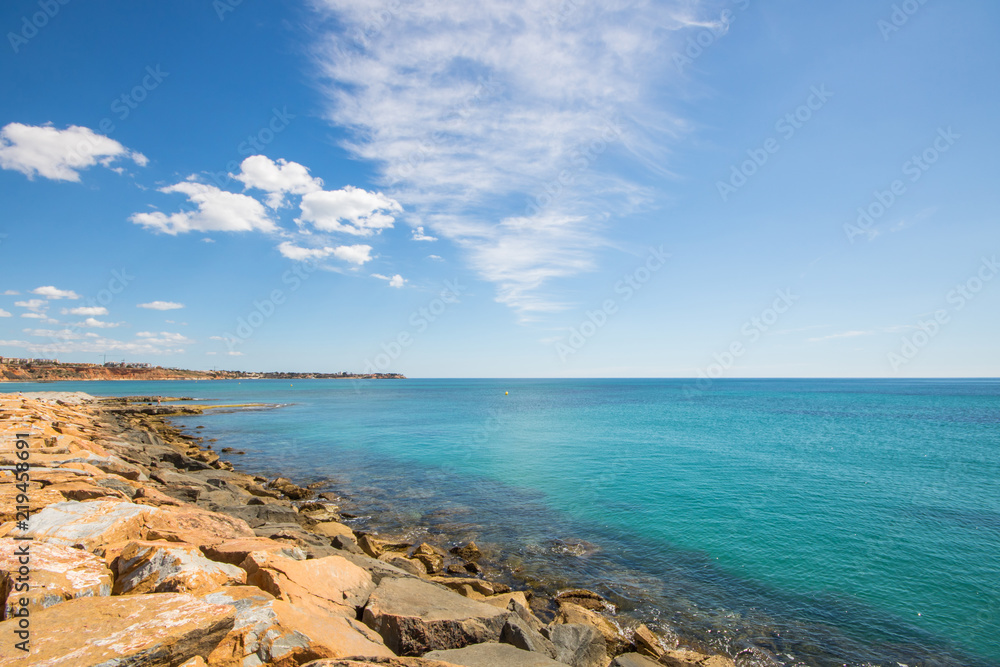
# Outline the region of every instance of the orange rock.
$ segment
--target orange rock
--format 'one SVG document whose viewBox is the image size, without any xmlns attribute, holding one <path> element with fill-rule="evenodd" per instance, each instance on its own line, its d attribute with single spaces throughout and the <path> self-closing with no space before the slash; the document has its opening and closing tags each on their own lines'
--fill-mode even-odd
<svg viewBox="0 0 1000 667">
<path fill-rule="evenodd" d="M 20 600 L 25 597 L 29 602 L 27 606 L 31 614 L 64 601 L 81 597 L 107 596 L 111 594 L 111 573 L 97 556 L 81 550 L 39 542 L 18 541 L 0 538 L 0 619 L 6 619 L 13 610 L 20 607 Z M 20 559 L 27 557 L 30 573 L 30 589 L 25 592 L 14 592 L 18 569 L 22 564 Z"/>
<path fill-rule="evenodd" d="M 256 538 L 227 541 L 216 544 L 202 545 L 201 550 L 206 557 L 214 561 L 236 565 L 242 563 L 250 553 L 257 551 L 282 556 L 296 560 L 306 560 L 306 554 L 299 548 L 293 545 L 265 538 Z"/>
<path fill-rule="evenodd" d="M 148 521 L 162 510 L 126 502 L 101 500 L 84 502 L 63 502 L 52 504 L 30 518 L 27 531 L 14 530 L 14 536 L 29 536 L 41 541 L 66 546 L 77 547 L 94 552 L 100 551 L 104 545 L 122 541 L 143 539 L 146 535 Z"/>
<path fill-rule="evenodd" d="M 129 501 L 121 492 L 84 481 L 68 481 L 47 486 L 46 490 L 60 493 L 66 500 L 72 500 L 81 501 L 102 498 Z"/>
<path fill-rule="evenodd" d="M 257 537 L 254 532 L 244 520 L 205 510 L 192 505 L 183 505 L 160 513 L 151 517 L 147 539 L 153 540 L 162 539 L 198 545 L 216 544 L 223 540 Z"/>
<path fill-rule="evenodd" d="M 196 546 L 187 544 L 143 541 L 129 543 L 121 552 L 115 563 L 114 594 L 138 594 L 154 592 L 187 592 L 198 595 L 225 585 L 237 585 L 246 583 L 246 572 L 233 565 L 215 562 L 205 558 Z"/>
<path fill-rule="evenodd" d="M 0 622 L 0 654 L 6 658 L 3 665 L 82 665 L 115 664 L 146 665 L 179 665 L 196 656 L 206 656 L 214 650 L 234 625 L 235 611 L 231 606 L 210 604 L 186 594 L 165 593 L 139 596 L 80 598 L 63 603 L 31 615 L 29 654 L 14 647 L 21 639 L 16 635 L 18 618 Z"/>
<path fill-rule="evenodd" d="M 360 655 L 389 657 L 393 655 L 382 643 L 379 636 L 355 620 L 301 609 L 255 588 L 238 586 L 220 589 L 203 597 L 207 603 L 233 605 L 237 611 L 234 628 L 208 658 L 209 667 L 242 667 L 248 664 L 266 664 L 272 667 L 294 667 L 310 660 Z"/>
<path fill-rule="evenodd" d="M 593 627 L 603 636 L 608 646 L 609 652 L 615 654 L 624 651 L 631 643 L 623 629 L 610 619 L 592 610 L 571 602 L 559 601 L 559 610 L 555 619 L 555 624 L 575 624 Z"/>
<path fill-rule="evenodd" d="M 313 525 L 310 529 L 312 532 L 332 538 L 339 535 L 346 537 L 352 541 L 356 541 L 353 530 L 349 527 L 341 523 L 333 521 L 323 522 Z"/>
<path fill-rule="evenodd" d="M 253 552 L 240 565 L 247 573 L 247 583 L 255 585 L 281 599 L 305 609 L 316 610 L 352 619 L 357 617 L 356 608 L 364 604 L 375 586 L 369 573 L 340 556 L 329 556 L 324 558 L 300 561 L 269 553 Z"/>
</svg>

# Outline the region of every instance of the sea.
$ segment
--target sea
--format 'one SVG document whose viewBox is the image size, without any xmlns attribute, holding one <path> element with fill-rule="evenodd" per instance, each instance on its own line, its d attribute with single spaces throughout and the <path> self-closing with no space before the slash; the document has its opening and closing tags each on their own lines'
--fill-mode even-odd
<svg viewBox="0 0 1000 667">
<path fill-rule="evenodd" d="M 187 431 L 246 453 L 226 455 L 240 470 L 306 482 L 326 480 L 355 513 L 352 524 L 419 539 L 474 540 L 517 581 L 550 592 L 571 587 L 591 588 L 662 634 L 730 654 L 742 665 L 1000 666 L 1000 380 L 728 379 L 696 386 L 688 380 L 626 379 L 410 379 L 406 380 L 276 380 L 188 382 L 95 382 L 0 385 L 0 391 L 77 390 L 99 395 L 181 395 L 216 404 L 266 403 L 263 408 L 231 408 L 178 419 Z"/>
</svg>

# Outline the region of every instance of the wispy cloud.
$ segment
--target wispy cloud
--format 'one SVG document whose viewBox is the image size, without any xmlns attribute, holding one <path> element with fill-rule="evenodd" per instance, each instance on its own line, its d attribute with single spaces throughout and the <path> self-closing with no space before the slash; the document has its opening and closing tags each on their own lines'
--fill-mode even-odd
<svg viewBox="0 0 1000 667">
<path fill-rule="evenodd" d="M 895 325 L 893 326 L 883 327 L 867 330 L 851 330 L 819 337 L 813 337 L 808 339 L 809 342 L 817 342 L 835 339 L 847 338 L 851 338 L 881 334 L 887 334 L 898 333 L 915 328 L 911 325 Z"/>
<path fill-rule="evenodd" d="M 317 7 L 336 16 L 340 29 L 317 44 L 317 60 L 327 81 L 330 120 L 355 132 L 347 146 L 357 157 L 377 163 L 392 195 L 433 234 L 455 242 L 482 277 L 497 284 L 497 299 L 526 315 L 558 309 L 562 305 L 545 294 L 548 282 L 595 268 L 594 253 L 607 244 L 605 221 L 641 206 L 649 196 L 640 183 L 600 169 L 602 159 L 614 160 L 621 175 L 621 159 L 663 171 L 670 142 L 687 128 L 682 120 L 669 114 L 661 92 L 677 73 L 671 58 L 685 46 L 686 29 L 704 26 L 698 0 L 573 3 L 568 11 L 544 0 L 465 2 L 457 0 L 416 0 L 383 8 L 347 0 L 313 0 Z"/>
<path fill-rule="evenodd" d="M 154 301 L 149 303 L 137 304 L 138 308 L 162 311 L 175 310 L 184 308 L 183 304 L 175 302 L 161 301 Z"/>
</svg>

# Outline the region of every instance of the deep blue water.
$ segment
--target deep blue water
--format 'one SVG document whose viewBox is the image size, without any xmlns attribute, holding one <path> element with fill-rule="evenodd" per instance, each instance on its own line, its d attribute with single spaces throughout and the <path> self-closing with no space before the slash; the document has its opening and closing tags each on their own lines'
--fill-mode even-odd
<svg viewBox="0 0 1000 667">
<path fill-rule="evenodd" d="M 248 454 L 231 460 L 243 469 L 304 479 L 335 478 L 338 488 L 381 525 L 421 533 L 477 539 L 504 554 L 521 577 L 562 585 L 582 585 L 601 591 L 660 630 L 699 640 L 734 654 L 753 645 L 769 650 L 784 665 L 1000 665 L 1000 380 L 718 380 L 707 391 L 691 395 L 684 380 L 457 380 L 311 381 L 10 384 L 0 390 L 37 389 L 80 390 L 101 395 L 161 393 L 224 401 L 285 404 L 280 409 L 212 414 L 180 421 Z"/>
</svg>

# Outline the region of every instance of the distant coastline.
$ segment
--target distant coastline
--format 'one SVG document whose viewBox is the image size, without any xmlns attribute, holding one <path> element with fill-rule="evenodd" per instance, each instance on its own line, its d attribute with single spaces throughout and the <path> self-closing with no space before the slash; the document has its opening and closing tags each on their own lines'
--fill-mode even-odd
<svg viewBox="0 0 1000 667">
<path fill-rule="evenodd" d="M 221 370 L 204 371 L 162 367 L 143 364 L 110 363 L 102 364 L 72 363 L 60 363 L 54 360 L 15 359 L 0 356 L 0 382 L 52 382 L 75 381 L 155 381 L 178 380 L 219 380 L 290 379 L 294 380 L 311 379 L 406 379 L 404 375 L 397 373 L 364 373 L 256 372 Z"/>
</svg>

